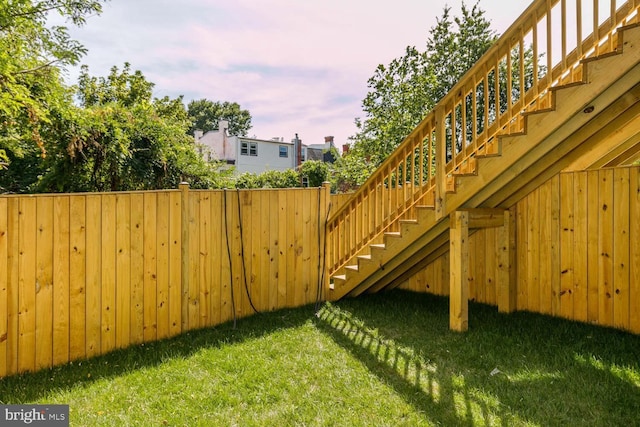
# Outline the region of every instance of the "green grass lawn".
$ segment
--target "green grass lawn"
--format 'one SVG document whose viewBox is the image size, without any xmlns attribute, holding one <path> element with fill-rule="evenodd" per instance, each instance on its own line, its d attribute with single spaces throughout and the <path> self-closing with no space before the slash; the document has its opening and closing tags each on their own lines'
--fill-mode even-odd
<svg viewBox="0 0 640 427">
<path fill-rule="evenodd" d="M 494 307 L 470 304 L 470 330 L 463 334 L 448 331 L 448 299 L 397 291 L 325 305 L 315 317 L 312 306 L 259 315 L 239 321 L 235 330 L 230 323 L 211 329 L 192 332 L 170 340 L 140 346 L 42 372 L 0 379 L 0 403 L 69 403 L 72 426 L 195 426 L 236 425 L 240 426 L 337 425 L 351 426 L 486 425 L 566 425 L 621 426 L 640 425 L 640 337 L 621 332 L 530 314 L 500 315 Z"/>
</svg>

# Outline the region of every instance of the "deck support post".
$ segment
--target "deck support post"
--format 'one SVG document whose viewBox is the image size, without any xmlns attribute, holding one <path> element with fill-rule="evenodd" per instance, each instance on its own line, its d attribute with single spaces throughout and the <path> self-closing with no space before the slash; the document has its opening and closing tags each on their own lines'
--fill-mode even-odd
<svg viewBox="0 0 640 427">
<path fill-rule="evenodd" d="M 509 210 L 486 208 L 478 208 L 476 209 L 465 209 L 452 212 L 450 216 L 450 329 L 461 332 L 468 330 L 469 266 L 469 229 L 490 228 L 499 228 L 499 240 L 496 252 L 499 268 L 497 280 L 497 299 L 499 311 L 507 313 L 515 311 L 516 307 L 516 281 L 512 277 L 513 268 L 512 264 L 513 228 L 511 214 Z"/>
<path fill-rule="evenodd" d="M 465 332 L 468 328 L 468 311 L 469 277 L 468 273 L 469 255 L 468 235 L 469 227 L 469 213 L 465 211 L 456 211 L 451 214 L 450 221 L 450 329 L 460 332 Z"/>
</svg>

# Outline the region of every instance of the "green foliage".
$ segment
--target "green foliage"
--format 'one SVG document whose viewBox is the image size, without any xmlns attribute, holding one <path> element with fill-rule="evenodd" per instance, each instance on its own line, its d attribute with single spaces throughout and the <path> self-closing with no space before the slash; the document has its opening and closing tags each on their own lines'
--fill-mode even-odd
<svg viewBox="0 0 640 427">
<path fill-rule="evenodd" d="M 299 173 L 292 169 L 282 170 L 269 170 L 260 174 L 256 174 L 247 172 L 240 174 L 236 179 L 236 188 L 246 189 L 257 188 L 285 188 L 300 187 L 300 177 Z"/>
<path fill-rule="evenodd" d="M 308 187 L 318 187 L 322 186 L 323 182 L 327 181 L 329 177 L 330 171 L 329 166 L 325 162 L 317 160 L 308 160 L 303 162 L 300 168 L 300 176 L 303 178 L 307 178 Z"/>
<path fill-rule="evenodd" d="M 375 162 L 369 161 L 368 157 L 359 151 L 359 147 L 356 147 L 341 157 L 338 157 L 334 163 L 334 170 L 331 178 L 332 192 L 348 192 L 353 191 L 363 184 L 376 168 Z"/>
<path fill-rule="evenodd" d="M 188 132 L 192 136 L 195 130 L 206 132 L 218 129 L 218 122 L 225 119 L 229 124 L 228 134 L 235 136 L 246 136 L 251 126 L 251 116 L 248 110 L 241 109 L 239 104 L 234 102 L 215 102 L 205 99 L 190 101 L 187 107 L 188 114 L 192 122 Z"/>
<path fill-rule="evenodd" d="M 58 152 L 37 186 L 39 191 L 105 191 L 174 188 L 182 181 L 188 181 L 193 188 L 205 188 L 215 184 L 214 173 L 215 165 L 205 162 L 196 152 L 192 138 L 185 133 L 187 122 L 184 107 L 180 108 L 181 100 L 164 99 L 151 102 L 152 85 L 139 70 L 131 74 L 129 64 L 125 64 L 121 72 L 114 66 L 107 78 L 89 76 L 87 68 L 83 68 L 78 85 L 78 95 L 84 108 L 73 123 L 61 123 L 60 132 L 69 127 L 77 129 L 66 146 L 58 148 Z"/>
<path fill-rule="evenodd" d="M 40 155 L 46 155 L 44 143 L 39 134 L 41 126 L 46 125 L 49 121 L 50 106 L 57 103 L 63 91 L 57 68 L 75 64 L 86 51 L 78 42 L 70 38 L 66 27 L 50 25 L 48 18 L 50 13 L 56 13 L 75 25 L 84 25 L 87 16 L 101 12 L 103 0 L 1 0 L 0 5 L 0 169 L 7 168 L 11 161 L 33 153 L 32 143 L 40 147 Z"/>
<path fill-rule="evenodd" d="M 449 6 L 445 8 L 442 16 L 437 19 L 437 24 L 430 29 L 425 52 L 409 45 L 402 57 L 395 59 L 388 65 L 379 65 L 368 82 L 369 91 L 362 103 L 365 118 L 354 120 L 358 131 L 352 138 L 352 147 L 345 161 L 336 162 L 336 188 L 347 188 L 357 185 L 387 157 L 461 77 L 483 54 L 493 44 L 497 37 L 483 11 L 477 3 L 470 9 L 463 2 L 460 17 L 451 17 Z"/>
<path fill-rule="evenodd" d="M 121 72 L 116 66 L 111 67 L 110 74 L 106 77 L 93 77 L 89 75 L 88 66 L 83 64 L 79 78 L 77 95 L 82 105 L 86 107 L 92 107 L 111 103 L 115 103 L 125 107 L 131 107 L 150 102 L 154 84 L 148 81 L 139 69 L 131 74 L 130 64 L 126 62 Z"/>
</svg>

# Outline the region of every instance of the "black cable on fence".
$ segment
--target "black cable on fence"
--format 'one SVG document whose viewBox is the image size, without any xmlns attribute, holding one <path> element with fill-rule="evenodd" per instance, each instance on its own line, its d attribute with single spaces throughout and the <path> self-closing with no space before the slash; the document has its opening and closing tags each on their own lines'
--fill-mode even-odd
<svg viewBox="0 0 640 427">
<path fill-rule="evenodd" d="M 240 235 L 241 256 L 243 272 L 244 281 L 244 285 L 247 297 L 250 304 L 255 313 L 260 314 L 262 313 L 257 310 L 252 300 L 248 286 L 247 279 L 244 247 L 243 240 L 243 228 L 242 221 L 240 193 L 239 189 L 236 189 L 237 197 L 238 215 L 238 219 Z"/>
<path fill-rule="evenodd" d="M 227 190 L 225 189 L 223 193 L 224 195 L 223 199 L 224 219 L 224 223 L 226 239 L 226 245 L 229 264 L 230 278 L 230 284 L 231 300 L 233 316 L 233 329 L 236 329 L 237 323 L 237 318 L 236 314 L 234 293 L 233 284 L 233 276 L 232 259 L 230 246 L 229 231 L 228 223 L 227 204 Z"/>
</svg>

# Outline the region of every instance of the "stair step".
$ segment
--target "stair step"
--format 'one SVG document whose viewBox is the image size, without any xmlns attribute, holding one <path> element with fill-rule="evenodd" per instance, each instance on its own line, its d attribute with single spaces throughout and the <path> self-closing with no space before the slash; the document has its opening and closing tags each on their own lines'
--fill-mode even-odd
<svg viewBox="0 0 640 427">
<path fill-rule="evenodd" d="M 347 265 L 349 266 L 345 266 L 346 271 L 347 270 L 354 271 L 356 272 L 360 270 L 359 269 L 358 265 Z"/>
<path fill-rule="evenodd" d="M 360 255 L 356 258 L 358 258 L 358 260 L 371 261 L 372 257 L 371 255 Z"/>
<path fill-rule="evenodd" d="M 400 218 L 399 223 L 404 224 L 418 224 L 418 221 L 415 219 L 401 219 Z"/>
<path fill-rule="evenodd" d="M 401 233 L 399 232 L 385 232 L 384 235 L 385 236 L 399 238 L 401 237 Z"/>
<path fill-rule="evenodd" d="M 371 244 L 368 246 L 372 249 L 383 250 L 385 250 L 386 246 L 385 244 Z"/>
</svg>

